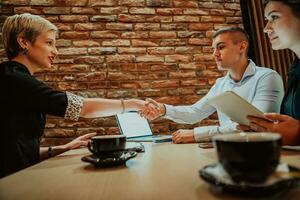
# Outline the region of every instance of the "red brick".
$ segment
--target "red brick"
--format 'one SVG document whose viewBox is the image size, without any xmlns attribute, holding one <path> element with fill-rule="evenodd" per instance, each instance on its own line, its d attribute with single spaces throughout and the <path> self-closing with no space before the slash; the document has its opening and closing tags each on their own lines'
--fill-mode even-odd
<svg viewBox="0 0 300 200">
<path fill-rule="evenodd" d="M 176 47 L 175 49 L 175 53 L 180 54 L 189 54 L 202 53 L 202 47 L 197 47 L 197 46 L 195 47 L 187 46 L 185 47 Z"/>
<path fill-rule="evenodd" d="M 169 75 L 170 78 L 191 78 L 196 77 L 196 73 L 193 71 L 189 72 L 170 72 Z"/>
<path fill-rule="evenodd" d="M 139 6 L 145 6 L 145 1 L 143 0 L 119 0 L 119 5 L 124 6 L 132 7 Z"/>
<path fill-rule="evenodd" d="M 132 24 L 118 23 L 107 23 L 106 25 L 106 29 L 111 30 L 123 30 L 125 31 L 132 30 Z"/>
<path fill-rule="evenodd" d="M 82 90 L 86 90 L 88 88 L 86 83 L 70 82 L 58 82 L 57 85 L 58 85 L 58 89 L 60 90 L 67 91 Z"/>
<path fill-rule="evenodd" d="M 130 46 L 130 41 L 128 40 L 114 39 L 116 40 L 104 41 L 103 40 L 102 45 L 105 46 Z"/>
<path fill-rule="evenodd" d="M 106 72 L 93 72 L 91 73 L 78 73 L 76 76 L 76 81 L 89 81 L 87 82 L 94 81 L 98 81 L 105 80 L 106 78 Z"/>
<path fill-rule="evenodd" d="M 224 5 L 219 3 L 205 2 L 199 2 L 198 4 L 200 8 L 204 8 L 217 9 L 224 9 L 223 6 Z"/>
<path fill-rule="evenodd" d="M 191 95 L 195 94 L 195 92 L 193 88 L 178 88 L 176 89 L 172 89 L 168 90 L 167 94 L 169 95 L 176 96 L 187 95 Z"/>
<path fill-rule="evenodd" d="M 57 16 L 49 16 L 45 17 L 46 19 L 53 23 L 58 22 L 59 22 L 59 17 Z"/>
<path fill-rule="evenodd" d="M 69 14 L 70 12 L 70 8 L 64 7 L 45 7 L 47 8 L 43 8 L 43 13 L 48 14 Z"/>
<path fill-rule="evenodd" d="M 196 61 L 203 62 L 214 61 L 214 56 L 211 54 L 195 54 L 194 56 L 194 60 Z"/>
<path fill-rule="evenodd" d="M 119 47 L 118 49 L 118 53 L 123 54 L 145 54 L 146 52 L 146 48 L 138 48 L 128 47 L 130 48 L 124 47 Z"/>
<path fill-rule="evenodd" d="M 71 22 L 73 23 L 86 22 L 88 21 L 88 16 L 82 15 L 60 15 L 59 17 L 62 23 L 63 22 Z"/>
<path fill-rule="evenodd" d="M 133 55 L 109 55 L 106 57 L 106 61 L 109 62 L 134 62 L 135 60 L 135 56 Z"/>
<path fill-rule="evenodd" d="M 222 16 L 202 16 L 201 18 L 201 22 L 214 22 L 212 23 L 218 22 L 222 22 L 220 23 L 225 22 L 225 18 Z"/>
<path fill-rule="evenodd" d="M 155 14 L 155 9 L 151 8 L 147 8 L 147 7 L 145 8 L 131 8 L 129 9 L 129 13 L 134 14 L 139 14 L 144 15 Z"/>
<path fill-rule="evenodd" d="M 2 0 L 1 4 L 6 5 L 28 5 L 30 2 L 30 0 L 13 0 L 15 1 L 7 0 Z"/>
<path fill-rule="evenodd" d="M 200 74 L 200 76 L 207 77 L 220 77 L 222 75 L 219 71 L 209 70 L 202 70 Z"/>
<path fill-rule="evenodd" d="M 210 14 L 213 15 L 228 16 L 232 16 L 234 15 L 234 11 L 230 10 L 226 10 L 222 9 L 223 10 L 215 9 L 210 9 Z"/>
<path fill-rule="evenodd" d="M 115 54 L 117 52 L 117 48 L 115 47 L 98 47 L 94 48 L 90 48 L 88 49 L 88 53 L 94 55 L 104 55 Z"/>
<path fill-rule="evenodd" d="M 58 58 L 56 58 L 54 63 L 57 64 L 73 64 L 74 63 L 74 59 L 67 58 L 67 59 L 56 57 Z"/>
<path fill-rule="evenodd" d="M 163 71 L 176 70 L 178 69 L 177 64 L 171 63 L 162 63 L 160 64 L 155 64 L 151 65 L 151 71 Z"/>
<path fill-rule="evenodd" d="M 178 31 L 178 33 L 177 33 L 179 38 L 199 38 L 204 37 L 204 33 L 199 31 L 198 32 L 194 31 L 193 32 L 189 31 Z"/>
<path fill-rule="evenodd" d="M 44 136 L 47 137 L 73 137 L 75 135 L 75 131 L 71 129 L 48 129 L 44 131 Z"/>
<path fill-rule="evenodd" d="M 66 72 L 83 72 L 88 70 L 88 65 L 83 64 L 79 65 L 81 64 L 73 64 L 71 65 L 63 65 L 59 66 L 59 70 Z"/>
<path fill-rule="evenodd" d="M 128 13 L 128 8 L 124 7 L 101 7 L 100 12 L 104 14 L 115 14 Z"/>
<path fill-rule="evenodd" d="M 74 41 L 73 44 L 75 47 L 91 47 L 100 46 L 99 42 L 94 41 L 90 40 L 81 40 L 79 41 Z"/>
<path fill-rule="evenodd" d="M 182 8 L 157 8 L 156 13 L 160 15 L 178 15 L 183 13 Z"/>
<path fill-rule="evenodd" d="M 103 88 L 107 89 L 108 88 L 107 86 L 107 82 L 96 81 L 98 82 L 89 83 L 89 84 L 88 88 L 90 89 L 94 89 L 92 90 L 97 89 L 105 89 Z M 101 97 L 105 97 L 106 91 L 104 94 L 104 91 L 102 96 L 98 95 L 99 98 L 99 96 Z"/>
<path fill-rule="evenodd" d="M 104 29 L 104 26 L 100 24 L 94 23 L 76 23 L 74 26 L 74 30 L 82 31 L 87 30 L 100 30 Z"/>
<path fill-rule="evenodd" d="M 42 9 L 27 7 L 14 7 L 14 13 L 19 14 L 25 13 L 29 13 L 39 15 L 43 14 L 42 13 Z M 2 13 L 4 13 L 3 8 L 2 9 Z"/>
<path fill-rule="evenodd" d="M 193 0 L 186 0 L 182 1 L 184 0 L 178 0 L 180 1 L 175 0 L 174 2 L 174 6 L 177 7 L 192 7 L 197 8 L 198 6 L 198 4 L 196 0 L 192 1 Z"/>
<path fill-rule="evenodd" d="M 186 45 L 186 42 L 184 40 L 178 39 L 163 39 L 162 41 L 161 39 L 160 46 L 182 46 Z"/>
<path fill-rule="evenodd" d="M 125 33 L 121 33 L 121 38 L 127 38 L 125 39 L 129 38 L 127 39 L 132 38 L 130 39 L 134 38 L 138 38 L 136 39 L 143 38 L 148 38 L 148 33 L 146 32 L 123 32 Z"/>
<path fill-rule="evenodd" d="M 134 15 L 120 14 L 118 17 L 118 21 L 121 22 L 144 22 L 146 19 L 146 17 L 142 15 Z"/>
<path fill-rule="evenodd" d="M 209 23 L 191 23 L 188 28 L 191 30 L 198 31 L 209 30 L 213 29 L 213 24 Z"/>
<path fill-rule="evenodd" d="M 176 38 L 176 32 L 169 32 L 165 31 L 162 31 L 158 32 L 150 32 L 149 34 L 150 38 Z"/>
<path fill-rule="evenodd" d="M 180 80 L 180 85 L 183 86 L 206 86 L 207 84 L 207 79 L 202 78 L 204 79 L 190 80 Z"/>
<path fill-rule="evenodd" d="M 167 73 L 165 72 L 151 72 L 153 73 L 145 72 L 139 72 L 139 80 L 154 80 L 167 79 Z"/>
<path fill-rule="evenodd" d="M 141 91 L 143 90 L 138 91 L 138 96 L 143 97 L 157 97 L 161 96 L 161 92 L 162 93 L 159 89 L 148 89 L 146 90 L 145 90 Z"/>
<path fill-rule="evenodd" d="M 161 80 L 159 81 L 153 81 L 152 84 L 152 88 L 156 89 L 157 88 L 177 88 L 179 85 L 179 80 Z"/>
<path fill-rule="evenodd" d="M 116 31 L 92 31 L 91 34 L 91 38 L 119 38 L 119 33 Z"/>
<path fill-rule="evenodd" d="M 226 17 L 226 22 L 228 23 L 241 24 L 243 22 L 242 17 Z"/>
<path fill-rule="evenodd" d="M 174 47 L 150 47 L 152 48 L 148 48 L 148 52 L 149 54 L 160 55 L 173 54 L 174 52 Z"/>
<path fill-rule="evenodd" d="M 170 7 L 172 4 L 172 0 L 147 0 L 146 3 L 147 1 L 147 6 L 152 7 Z"/>
<path fill-rule="evenodd" d="M 112 90 L 108 92 L 107 95 L 108 98 L 126 98 L 130 97 L 128 98 L 136 97 L 137 95 L 136 91 L 131 91 L 125 90 L 127 91 L 123 90 L 125 91 L 118 90 L 114 91 L 115 90 Z"/>
<path fill-rule="evenodd" d="M 188 41 L 189 44 L 194 45 L 211 45 L 212 41 L 210 39 L 206 38 L 190 38 Z"/>
<path fill-rule="evenodd" d="M 234 10 L 240 10 L 240 5 L 236 3 L 225 3 L 224 7 L 227 9 Z"/>
<path fill-rule="evenodd" d="M 74 59 L 74 63 L 79 64 L 88 64 L 103 63 L 104 61 L 104 59 L 102 57 L 98 56 L 79 56 L 81 57 L 77 57 Z"/>
<path fill-rule="evenodd" d="M 108 72 L 108 80 L 132 80 L 137 79 L 137 73 L 121 72 Z"/>
<path fill-rule="evenodd" d="M 154 56 L 150 55 L 147 55 L 143 56 L 136 56 L 136 62 L 164 62 L 164 58 L 161 56 Z"/>
<path fill-rule="evenodd" d="M 172 17 L 170 16 L 150 16 L 152 17 L 147 17 L 146 20 L 148 22 L 156 22 L 165 23 L 172 22 Z"/>
<path fill-rule="evenodd" d="M 71 40 L 59 39 L 57 40 L 56 41 L 56 47 L 70 47 L 72 43 Z"/>
<path fill-rule="evenodd" d="M 64 0 L 65 4 L 65 6 L 86 6 L 88 1 L 89 0 L 75 0 L 77 1 L 71 0 Z"/>
<path fill-rule="evenodd" d="M 179 69 L 192 69 L 203 70 L 205 69 L 205 65 L 200 63 L 193 63 L 189 62 L 191 63 L 180 63 L 179 65 Z"/>
<path fill-rule="evenodd" d="M 134 30 L 141 31 L 153 31 L 160 30 L 160 24 L 158 23 L 137 23 L 136 25 L 135 23 Z"/>
<path fill-rule="evenodd" d="M 209 15 L 209 11 L 207 10 L 192 8 L 186 8 L 188 9 L 184 9 L 183 12 L 185 15 Z"/>
<path fill-rule="evenodd" d="M 85 54 L 87 53 L 87 49 L 85 48 L 60 48 L 59 51 L 59 55 L 78 55 Z"/>
<path fill-rule="evenodd" d="M 73 27 L 72 25 L 64 23 L 55 23 L 55 24 L 60 32 L 63 31 L 72 31 L 73 30 L 72 26 Z"/>
<path fill-rule="evenodd" d="M 98 6 L 114 6 L 118 4 L 118 0 L 100 0 L 102 1 L 96 0 L 89 0 L 88 6 L 93 6 L 91 7 Z"/>
<path fill-rule="evenodd" d="M 178 54 L 176 56 L 176 54 L 174 55 L 166 55 L 165 57 L 165 61 L 168 62 L 175 62 L 186 63 L 190 61 L 191 60 L 191 56 L 186 55 L 182 55 Z"/>
<path fill-rule="evenodd" d="M 161 30 L 178 30 L 176 31 L 181 30 L 187 30 L 188 28 L 188 24 L 186 23 L 179 23 L 181 24 L 177 23 L 174 24 L 170 23 L 172 24 L 167 23 L 169 24 L 161 24 Z"/>
<path fill-rule="evenodd" d="M 31 6 L 55 6 L 56 2 L 55 0 L 31 0 L 30 3 Z M 16 0 L 19 1 L 21 0 Z M 29 4 L 28 2 L 27 4 Z"/>
<path fill-rule="evenodd" d="M 76 14 L 82 14 L 93 15 L 97 14 L 97 10 L 93 8 L 76 7 L 75 7 L 71 8 L 71 13 Z"/>
<path fill-rule="evenodd" d="M 65 32 L 61 32 L 60 34 L 60 38 L 65 39 L 88 39 L 89 37 L 89 36 L 88 32 L 81 32 L 71 31 L 67 31 Z"/>
<path fill-rule="evenodd" d="M 142 46 L 146 47 L 157 46 L 159 45 L 155 42 L 151 41 L 139 40 L 134 40 L 136 39 L 132 40 L 132 46 L 137 47 L 144 47 Z"/>
<path fill-rule="evenodd" d="M 96 16 L 92 16 L 90 19 L 90 21 L 95 22 L 113 22 L 117 21 L 117 16 L 115 15 L 94 15 Z"/>
</svg>

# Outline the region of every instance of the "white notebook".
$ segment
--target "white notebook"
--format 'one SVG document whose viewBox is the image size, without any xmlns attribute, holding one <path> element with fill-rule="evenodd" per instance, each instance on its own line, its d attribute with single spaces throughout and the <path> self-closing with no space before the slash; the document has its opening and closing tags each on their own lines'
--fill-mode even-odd
<svg viewBox="0 0 300 200">
<path fill-rule="evenodd" d="M 263 112 L 258 109 L 254 106 L 238 95 L 232 91 L 227 91 L 215 97 L 211 98 L 207 103 L 211 105 L 229 117 L 231 120 L 244 125 L 249 125 L 249 120 L 247 119 L 247 115 L 260 116 L 265 119 L 263 116 Z"/>
</svg>

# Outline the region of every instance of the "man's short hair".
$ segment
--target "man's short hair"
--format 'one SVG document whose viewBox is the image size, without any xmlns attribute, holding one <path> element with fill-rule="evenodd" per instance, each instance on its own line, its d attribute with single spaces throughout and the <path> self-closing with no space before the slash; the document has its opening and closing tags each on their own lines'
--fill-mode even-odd
<svg viewBox="0 0 300 200">
<path fill-rule="evenodd" d="M 24 51 L 17 41 L 18 36 L 23 36 L 27 40 L 32 43 L 34 43 L 37 37 L 44 31 L 58 31 L 57 27 L 49 21 L 37 15 L 33 15 L 28 13 L 18 14 L 8 17 L 5 21 L 3 25 L 2 32 L 3 43 L 8 59 L 10 60 L 17 56 Z"/>
<path fill-rule="evenodd" d="M 218 36 L 222 34 L 226 34 L 227 33 L 231 34 L 231 39 L 234 44 L 241 43 L 239 42 L 246 41 L 248 45 L 248 46 L 246 50 L 246 55 L 248 54 L 249 44 L 249 36 L 247 32 L 243 29 L 239 27 L 226 27 L 218 30 L 212 35 L 212 39 L 214 39 Z"/>
</svg>

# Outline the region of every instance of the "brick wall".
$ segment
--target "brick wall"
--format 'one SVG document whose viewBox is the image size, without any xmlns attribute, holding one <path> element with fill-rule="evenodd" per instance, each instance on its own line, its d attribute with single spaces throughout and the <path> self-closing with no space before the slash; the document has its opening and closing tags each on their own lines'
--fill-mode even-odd
<svg viewBox="0 0 300 200">
<path fill-rule="evenodd" d="M 76 93 L 86 97 L 123 98 L 139 98 L 144 99 L 149 97 L 162 102 L 176 105 L 191 104 L 203 97 L 221 74 L 216 68 L 211 52 L 211 36 L 214 30 L 227 25 L 242 26 L 242 21 L 239 0 L 75 0 L 2 0 L 1 28 L 5 18 L 15 13 L 22 13 L 27 12 L 44 16 L 59 27 L 59 34 L 57 42 L 59 54 L 53 69 L 41 72 L 35 76 L 57 89 Z M 114 117 L 83 120 L 73 122 L 48 116 L 44 142 L 54 144 L 62 143 L 74 137 L 88 132 L 95 131 L 99 134 L 117 134 L 118 130 Z M 200 125 L 183 125 L 160 119 L 152 122 L 153 130 L 157 132 L 169 133 L 180 128 L 190 128 Z M 207 120 L 202 121 L 201 124 L 213 124 L 217 122 L 215 115 Z M 6 60 L 2 42 L 0 48 L 0 61 Z"/>
</svg>

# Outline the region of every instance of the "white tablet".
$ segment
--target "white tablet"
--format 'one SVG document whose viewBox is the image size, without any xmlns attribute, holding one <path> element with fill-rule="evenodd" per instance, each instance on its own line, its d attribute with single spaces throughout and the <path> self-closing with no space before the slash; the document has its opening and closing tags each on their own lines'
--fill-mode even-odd
<svg viewBox="0 0 300 200">
<path fill-rule="evenodd" d="M 244 125 L 249 125 L 249 120 L 247 119 L 247 115 L 260 116 L 265 119 L 263 116 L 263 112 L 258 109 L 254 106 L 238 95 L 232 91 L 227 91 L 215 97 L 211 98 L 207 103 L 211 105 L 229 117 L 231 120 Z"/>
</svg>

